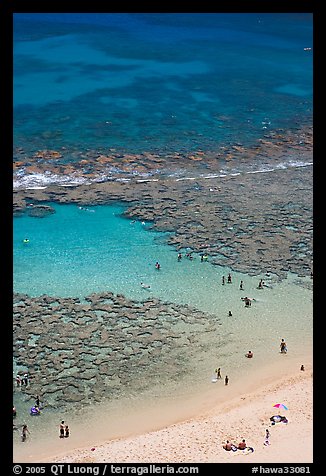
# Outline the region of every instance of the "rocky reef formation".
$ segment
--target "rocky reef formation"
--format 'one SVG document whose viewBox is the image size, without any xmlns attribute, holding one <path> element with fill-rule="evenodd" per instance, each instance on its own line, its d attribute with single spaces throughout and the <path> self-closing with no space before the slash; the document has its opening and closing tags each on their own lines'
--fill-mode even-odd
<svg viewBox="0 0 326 476">
<path fill-rule="evenodd" d="M 206 314 L 191 307 L 162 302 L 157 299 L 148 299 L 144 301 L 130 301 L 123 296 L 106 292 L 92 294 L 81 301 L 77 298 L 58 298 L 45 295 L 35 298 L 22 294 L 14 294 L 13 321 L 14 361 L 17 369 L 28 372 L 30 384 L 14 390 L 23 392 L 27 400 L 34 399 L 38 393 L 49 408 L 62 408 L 72 405 L 79 407 L 91 403 L 99 402 L 104 398 L 113 398 L 122 394 L 131 387 L 133 391 L 143 390 L 162 380 L 161 372 L 164 367 L 164 378 L 175 381 L 191 370 L 190 349 L 194 345 L 194 355 L 198 352 L 198 336 L 208 332 L 216 334 L 220 323 L 217 316 Z"/>
</svg>

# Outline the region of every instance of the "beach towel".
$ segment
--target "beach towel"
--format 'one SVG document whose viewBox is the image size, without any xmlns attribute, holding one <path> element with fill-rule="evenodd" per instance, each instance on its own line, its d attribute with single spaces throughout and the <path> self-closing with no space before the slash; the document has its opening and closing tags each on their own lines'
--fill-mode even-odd
<svg viewBox="0 0 326 476">
<path fill-rule="evenodd" d="M 254 452 L 254 448 L 252 447 L 247 447 L 243 449 L 236 448 L 236 449 L 232 451 L 237 451 L 237 454 L 240 454 L 247 455 Z"/>
</svg>

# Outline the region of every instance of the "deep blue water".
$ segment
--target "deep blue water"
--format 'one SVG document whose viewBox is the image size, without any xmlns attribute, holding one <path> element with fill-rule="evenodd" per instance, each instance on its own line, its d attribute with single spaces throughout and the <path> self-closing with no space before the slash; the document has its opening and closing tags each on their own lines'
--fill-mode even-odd
<svg viewBox="0 0 326 476">
<path fill-rule="evenodd" d="M 312 51 L 303 48 L 312 48 L 313 27 L 311 14 L 300 13 L 230 14 L 211 13 L 149 14 L 136 13 L 88 14 L 14 14 L 14 145 L 31 154 L 40 149 L 58 149 L 64 147 L 68 150 L 110 149 L 133 152 L 152 151 L 186 151 L 198 149 L 215 149 L 224 144 L 235 143 L 249 144 L 271 129 L 290 129 L 298 124 L 312 123 Z"/>
</svg>

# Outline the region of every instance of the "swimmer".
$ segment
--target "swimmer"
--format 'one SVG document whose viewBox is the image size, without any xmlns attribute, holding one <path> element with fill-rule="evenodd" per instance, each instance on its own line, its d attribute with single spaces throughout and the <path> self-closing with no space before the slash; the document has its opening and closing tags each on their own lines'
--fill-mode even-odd
<svg viewBox="0 0 326 476">
<path fill-rule="evenodd" d="M 251 305 L 251 303 L 252 299 L 247 297 L 243 297 L 245 298 L 241 298 L 245 303 L 245 307 L 250 307 Z"/>
<path fill-rule="evenodd" d="M 24 238 L 26 239 L 23 239 L 23 243 L 25 244 L 29 243 L 30 240 L 28 238 Z"/>
<path fill-rule="evenodd" d="M 151 286 L 142 282 L 140 283 L 143 288 L 146 289 L 150 289 L 151 287 Z"/>
<path fill-rule="evenodd" d="M 89 209 L 85 207 L 81 206 L 78 206 L 79 209 L 83 211 L 91 212 L 95 212 L 95 210 Z"/>
</svg>

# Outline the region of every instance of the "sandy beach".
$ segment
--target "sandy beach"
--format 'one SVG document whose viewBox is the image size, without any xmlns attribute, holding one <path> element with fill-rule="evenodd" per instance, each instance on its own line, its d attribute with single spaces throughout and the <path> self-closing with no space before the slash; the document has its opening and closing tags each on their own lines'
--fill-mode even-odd
<svg viewBox="0 0 326 476">
<path fill-rule="evenodd" d="M 297 372 L 265 385 L 250 393 L 243 394 L 222 403 L 208 411 L 188 420 L 154 431 L 104 442 L 92 447 L 79 448 L 67 453 L 48 458 L 42 462 L 83 463 L 209 463 L 250 463 L 254 462 L 271 463 L 313 463 L 313 418 L 312 401 L 313 397 L 312 366 L 308 365 L 303 372 L 299 367 Z M 227 440 L 237 445 L 242 439 L 246 440 L 247 446 L 253 448 L 254 452 L 240 451 L 225 451 L 222 444 Z M 271 423 L 270 417 L 278 414 L 285 415 L 289 423 Z M 279 411 L 272 406 L 278 403 L 284 403 L 289 409 Z M 270 433 L 270 445 L 264 445 L 266 428 Z"/>
<path fill-rule="evenodd" d="M 313 395 L 318 378 L 313 375 L 313 145 L 313 13 L 295 13 L 172 13 L 134 13 L 15 13 L 14 29 L 13 220 L 13 351 L 12 384 L 14 472 L 20 472 L 20 465 L 38 463 L 79 463 L 91 471 L 92 463 L 191 465 L 206 463 L 259 463 L 303 466 L 315 463 L 313 433 Z M 280 341 L 285 339 L 288 352 L 280 352 Z M 58 428 L 65 423 L 68 434 L 63 437 Z M 229 452 L 223 448 L 227 440 L 235 446 Z M 271 421 L 277 414 L 287 421 Z M 237 447 L 244 439 L 247 446 L 242 450 Z M 220 368 L 221 378 L 214 378 Z"/>
</svg>

